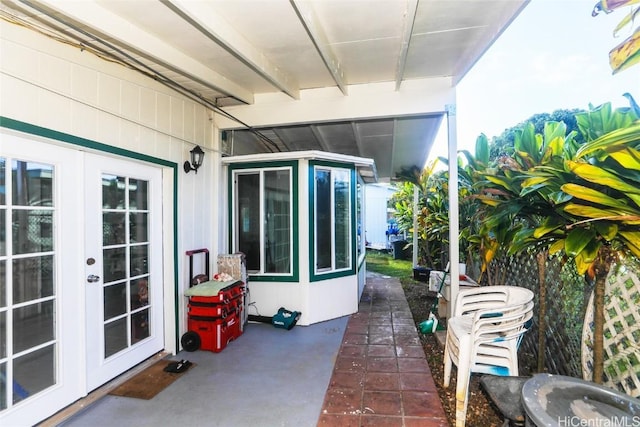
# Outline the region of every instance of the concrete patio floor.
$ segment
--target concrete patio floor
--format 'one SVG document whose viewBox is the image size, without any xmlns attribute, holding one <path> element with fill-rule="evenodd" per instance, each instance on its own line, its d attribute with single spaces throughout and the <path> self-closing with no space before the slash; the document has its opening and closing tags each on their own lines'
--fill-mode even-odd
<svg viewBox="0 0 640 427">
<path fill-rule="evenodd" d="M 400 427 L 448 425 L 406 298 L 397 279 L 369 273 L 358 311 L 353 315 L 305 327 L 298 326 L 288 331 L 260 323 L 248 323 L 243 334 L 219 353 L 204 351 L 182 352 L 170 359 L 187 359 L 197 364 L 151 400 L 106 395 L 69 418 L 54 417 L 43 425 L 112 427 L 181 425 L 235 427 L 251 426 L 264 427 L 289 426 L 396 426 Z"/>
</svg>

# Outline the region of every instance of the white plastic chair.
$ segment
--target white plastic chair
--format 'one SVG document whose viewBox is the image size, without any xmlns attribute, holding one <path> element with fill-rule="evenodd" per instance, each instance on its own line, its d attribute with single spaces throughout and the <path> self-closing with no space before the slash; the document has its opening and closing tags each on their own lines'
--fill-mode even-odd
<svg viewBox="0 0 640 427">
<path fill-rule="evenodd" d="M 447 322 L 447 333 L 444 356 L 444 388 L 449 386 L 452 364 L 457 365 L 456 402 L 456 427 L 461 427 L 465 425 L 468 400 L 468 387 L 471 373 L 486 373 L 505 376 L 518 376 L 517 350 L 522 336 L 529 328 L 533 314 L 533 292 L 524 288 L 512 286 L 485 286 L 460 291 L 456 299 L 453 315 Z"/>
</svg>

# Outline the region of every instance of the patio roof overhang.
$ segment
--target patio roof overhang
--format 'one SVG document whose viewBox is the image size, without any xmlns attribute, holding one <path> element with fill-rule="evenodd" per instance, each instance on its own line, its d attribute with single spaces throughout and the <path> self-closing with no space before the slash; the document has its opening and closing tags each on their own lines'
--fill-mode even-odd
<svg viewBox="0 0 640 427">
<path fill-rule="evenodd" d="M 390 180 L 409 165 L 423 166 L 433 143 L 447 104 L 455 103 L 455 87 L 530 0 L 492 0 L 472 1 L 412 0 L 341 1 L 297 0 L 230 1 L 145 0 L 127 1 L 95 0 L 78 1 L 40 0 L 5 0 L 0 3 L 3 18 L 138 71 L 214 110 L 219 129 L 232 131 L 237 142 L 231 155 L 276 151 L 317 150 L 374 158 L 380 180 Z M 284 98 L 293 106 L 274 116 L 272 101 Z M 295 113 L 305 103 L 315 104 L 315 113 L 301 116 Z M 407 94 L 417 94 L 421 100 L 405 104 L 411 108 L 399 109 L 399 102 L 406 102 Z M 443 101 L 443 90 L 451 92 Z"/>
<path fill-rule="evenodd" d="M 456 158 L 455 86 L 531 0 L 491 0 L 463 1 L 422 0 L 332 1 L 311 0 L 215 1 L 161 0 L 111 1 L 3 0 L 0 4 L 1 18 L 140 72 L 216 112 L 212 118 L 219 130 L 230 132 L 237 141 L 229 155 L 312 150 L 331 152 L 373 159 L 380 180 L 392 180 L 406 167 L 423 167 L 444 116 L 447 120 L 449 158 Z M 450 223 L 452 295 L 457 292 L 457 167 L 450 161 Z"/>
</svg>

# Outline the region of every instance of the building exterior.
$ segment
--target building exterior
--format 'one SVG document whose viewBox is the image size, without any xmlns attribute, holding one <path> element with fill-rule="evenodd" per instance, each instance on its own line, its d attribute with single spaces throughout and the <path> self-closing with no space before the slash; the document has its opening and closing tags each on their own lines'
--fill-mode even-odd
<svg viewBox="0 0 640 427">
<path fill-rule="evenodd" d="M 390 249 L 389 232 L 389 227 L 393 219 L 393 214 L 388 205 L 390 199 L 395 190 L 394 188 L 387 185 L 370 184 L 365 187 L 366 198 L 365 196 L 366 206 L 365 233 L 367 246 L 376 249 Z"/>
<path fill-rule="evenodd" d="M 450 77 L 415 78 L 398 89 L 393 83 L 362 80 L 339 89 L 308 85 L 298 94 L 276 79 L 277 67 L 266 66 L 262 76 L 295 96 L 261 93 L 253 79 L 236 85 L 215 76 L 205 85 L 206 76 L 215 74 L 187 55 L 188 45 L 180 51 L 168 44 L 191 39 L 159 39 L 141 30 L 143 16 L 169 31 L 173 28 L 159 18 L 160 5 L 132 14 L 126 26 L 121 19 L 127 8 L 146 8 L 146 2 L 40 2 L 4 2 L 0 26 L 0 425 L 34 425 L 158 352 L 177 353 L 187 326 L 185 292 L 190 282 L 187 251 L 206 247 L 214 257 L 241 251 L 246 254 L 251 303 L 264 315 L 273 315 L 280 306 L 303 312 L 299 324 L 303 326 L 356 312 L 366 266 L 361 231 L 365 222 L 364 185 L 376 181 L 382 166 L 388 170 L 392 162 L 372 161 L 373 156 L 348 154 L 316 149 L 243 152 L 229 149 L 225 134 L 252 126 L 377 118 L 425 118 L 424 126 L 433 134 L 455 100 L 455 81 Z M 219 85 L 239 101 L 223 111 L 211 100 L 215 94 L 185 90 L 189 85 L 200 88 Z M 181 7 L 207 7 L 206 2 L 172 2 L 170 9 L 202 32 L 205 27 Z M 258 59 L 240 38 L 228 36 L 239 49 L 230 49 L 256 71 Z M 503 29 L 527 2 L 514 2 L 500 18 L 488 18 L 495 29 Z M 194 174 L 183 167 L 196 145 L 205 153 L 203 163 Z M 465 64 L 471 64 L 500 32 L 491 30 L 476 48 Z M 432 141 L 428 138 L 412 146 L 424 155 Z M 162 64 L 165 74 L 148 71 L 148 63 Z M 393 158 L 411 158 L 413 151 L 401 150 Z M 416 121 L 408 120 L 402 129 L 408 134 Z M 112 60 L 109 50 L 131 61 Z M 109 48 L 99 49 L 91 42 L 100 39 Z M 91 14 L 92 8 L 113 8 Z M 70 43 L 73 34 L 84 43 Z M 352 123 L 354 131 L 366 124 Z"/>
</svg>

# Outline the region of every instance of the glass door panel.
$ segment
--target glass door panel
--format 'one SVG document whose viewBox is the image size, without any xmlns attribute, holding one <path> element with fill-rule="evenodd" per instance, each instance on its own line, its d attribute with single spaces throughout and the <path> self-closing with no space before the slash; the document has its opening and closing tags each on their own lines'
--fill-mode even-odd
<svg viewBox="0 0 640 427">
<path fill-rule="evenodd" d="M 55 169 L 53 165 L 25 160 L 0 158 L 0 256 L 0 379 L 0 410 L 7 409 L 55 385 L 60 380 L 56 377 L 59 340 L 55 327 L 57 311 L 54 239 L 54 223 L 57 213 L 53 194 Z"/>
<path fill-rule="evenodd" d="M 148 231 L 148 181 L 103 173 L 102 180 L 103 256 L 103 301 L 104 357 L 107 358 L 128 348 L 149 336 L 148 286 L 149 282 L 148 255 L 149 250 Z M 143 303 L 141 295 L 145 295 Z"/>
<path fill-rule="evenodd" d="M 264 233 L 265 273 L 290 273 L 291 245 L 292 234 L 291 195 L 291 182 L 289 169 L 269 170 L 264 172 Z"/>
<path fill-rule="evenodd" d="M 245 174 L 238 174 L 236 178 L 237 182 L 237 206 L 236 210 L 238 217 L 236 218 L 237 230 L 237 250 L 245 254 L 247 270 L 255 272 L 261 272 L 260 234 L 261 230 L 260 219 L 260 209 L 255 205 L 260 199 L 260 173 L 247 173 Z"/>
</svg>

